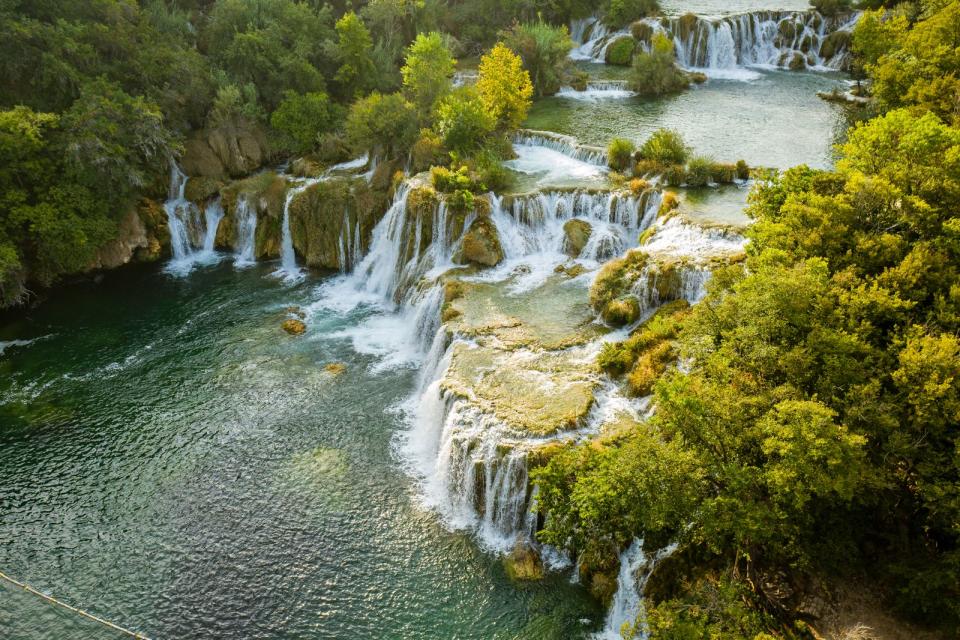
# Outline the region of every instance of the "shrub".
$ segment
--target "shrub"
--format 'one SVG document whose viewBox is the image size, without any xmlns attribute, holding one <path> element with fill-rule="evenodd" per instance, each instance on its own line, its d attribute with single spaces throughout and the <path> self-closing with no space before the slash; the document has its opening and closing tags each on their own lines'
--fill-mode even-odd
<svg viewBox="0 0 960 640">
<path fill-rule="evenodd" d="M 640 95 L 651 96 L 657 96 L 681 91 L 687 88 L 690 83 L 689 75 L 677 66 L 674 53 L 674 46 L 672 40 L 661 34 L 656 34 L 653 39 L 649 51 L 642 51 L 637 53 L 633 60 L 630 82 L 631 89 Z"/>
<path fill-rule="evenodd" d="M 650 43 L 655 32 L 653 28 L 649 23 L 642 21 L 636 21 L 631 26 L 630 30 L 633 37 L 639 42 Z"/>
<path fill-rule="evenodd" d="M 613 138 L 609 144 L 607 152 L 608 158 L 608 164 L 610 168 L 618 171 L 622 171 L 628 168 L 632 159 L 635 148 L 634 143 L 630 140 L 622 138 Z"/>
<path fill-rule="evenodd" d="M 697 156 L 690 160 L 686 168 L 686 174 L 685 178 L 686 184 L 692 187 L 699 187 L 708 185 L 712 180 L 713 169 L 715 163 L 709 158 L 702 156 Z"/>
<path fill-rule="evenodd" d="M 740 180 L 745 180 L 749 179 L 751 171 L 746 161 L 741 159 L 737 161 L 736 166 L 736 177 Z"/>
<path fill-rule="evenodd" d="M 666 129 L 660 129 L 652 134 L 644 143 L 639 152 L 642 159 L 655 161 L 665 165 L 674 164 L 682 164 L 686 162 L 690 154 L 690 150 L 679 133 Z"/>
<path fill-rule="evenodd" d="M 605 51 L 605 62 L 612 65 L 627 66 L 631 63 L 636 46 L 635 40 L 630 36 L 620 36 L 608 45 Z"/>
<path fill-rule="evenodd" d="M 713 163 L 711 170 L 711 179 L 714 183 L 721 184 L 729 184 L 734 182 L 737 177 L 737 167 L 735 164 L 719 163 Z"/>
<path fill-rule="evenodd" d="M 432 166 L 439 165 L 443 163 L 446 156 L 446 150 L 444 149 L 443 142 L 437 133 L 429 129 L 422 129 L 418 140 L 413 146 L 411 150 L 411 158 L 413 171 L 418 172 L 428 169 Z"/>
<path fill-rule="evenodd" d="M 685 166 L 682 164 L 676 164 L 665 167 L 662 176 L 667 185 L 675 187 L 681 186 L 687 182 L 687 174 Z"/>
</svg>

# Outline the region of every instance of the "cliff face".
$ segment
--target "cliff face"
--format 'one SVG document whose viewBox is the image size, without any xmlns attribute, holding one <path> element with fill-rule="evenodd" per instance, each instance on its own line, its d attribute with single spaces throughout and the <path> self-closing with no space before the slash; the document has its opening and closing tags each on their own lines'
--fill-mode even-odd
<svg viewBox="0 0 960 640">
<path fill-rule="evenodd" d="M 184 153 L 182 159 L 182 168 L 188 176 L 223 180 L 247 175 L 261 167 L 270 159 L 272 152 L 263 126 L 238 118 L 226 122 L 217 127 L 205 129 L 193 133 L 184 146 Z"/>
</svg>

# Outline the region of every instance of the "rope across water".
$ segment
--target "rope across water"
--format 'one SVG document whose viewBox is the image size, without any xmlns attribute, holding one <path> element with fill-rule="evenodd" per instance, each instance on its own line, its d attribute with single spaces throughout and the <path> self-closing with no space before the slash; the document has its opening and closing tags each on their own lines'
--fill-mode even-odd
<svg viewBox="0 0 960 640">
<path fill-rule="evenodd" d="M 0 571 L 0 578 L 20 588 L 49 602 L 64 608 L 83 617 L 94 621 L 114 630 L 139 640 L 150 640 L 147 636 L 134 632 L 94 615 L 65 603 L 58 599 L 43 593 L 35 588 L 27 584 L 17 580 Z"/>
</svg>

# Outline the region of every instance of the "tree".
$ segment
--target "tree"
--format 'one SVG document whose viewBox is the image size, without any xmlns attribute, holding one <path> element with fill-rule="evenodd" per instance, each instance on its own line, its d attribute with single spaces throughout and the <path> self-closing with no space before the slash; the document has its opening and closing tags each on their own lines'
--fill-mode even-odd
<svg viewBox="0 0 960 640">
<path fill-rule="evenodd" d="M 489 53 L 481 57 L 476 87 L 481 101 L 487 111 L 495 121 L 498 129 L 505 130 L 515 129 L 523 122 L 532 103 L 533 88 L 529 73 L 524 69 L 520 57 L 502 43 L 497 43 Z"/>
<path fill-rule="evenodd" d="M 371 86 L 376 74 L 374 62 L 372 57 L 373 45 L 369 31 L 358 16 L 352 11 L 343 15 L 334 26 L 338 36 L 338 46 L 336 52 L 340 65 L 334 77 L 345 97 L 352 98 L 362 93 Z"/>
<path fill-rule="evenodd" d="M 574 45 L 565 26 L 556 27 L 540 21 L 533 23 L 515 24 L 500 36 L 506 47 L 518 54 L 533 83 L 535 97 L 541 97 L 555 94 L 563 84 L 569 65 L 569 53 Z"/>
<path fill-rule="evenodd" d="M 316 146 L 320 135 L 332 129 L 336 118 L 335 110 L 325 93 L 310 93 L 303 95 L 288 91 L 283 100 L 271 116 L 271 125 L 286 136 L 291 149 L 301 152 L 308 151 Z"/>
<path fill-rule="evenodd" d="M 444 147 L 465 156 L 481 147 L 487 137 L 494 131 L 496 123 L 492 115 L 487 111 L 474 88 L 461 88 L 444 97 L 438 105 L 436 119 L 436 128 L 443 141 Z"/>
<path fill-rule="evenodd" d="M 80 97 L 64 115 L 61 124 L 67 138 L 65 146 L 67 168 L 75 179 L 94 188 L 102 188 L 107 185 L 125 195 L 147 184 L 157 175 L 166 173 L 171 155 L 177 148 L 172 133 L 164 127 L 163 116 L 156 104 L 149 103 L 142 97 L 131 97 L 118 87 L 104 80 L 99 80 L 87 84 L 82 88 Z"/>
<path fill-rule="evenodd" d="M 410 148 L 416 139 L 418 130 L 416 108 L 400 94 L 382 94 L 375 92 L 357 101 L 351 106 L 346 123 L 346 130 L 349 141 L 358 150 L 384 153 L 389 157 L 395 157 Z"/>
<path fill-rule="evenodd" d="M 421 123 L 427 123 L 432 115 L 433 110 L 440 98 L 449 93 L 456 62 L 451 55 L 440 33 L 432 32 L 428 34 L 419 34 L 407 50 L 406 61 L 401 69 L 404 90 L 410 101 L 416 106 Z"/>
</svg>

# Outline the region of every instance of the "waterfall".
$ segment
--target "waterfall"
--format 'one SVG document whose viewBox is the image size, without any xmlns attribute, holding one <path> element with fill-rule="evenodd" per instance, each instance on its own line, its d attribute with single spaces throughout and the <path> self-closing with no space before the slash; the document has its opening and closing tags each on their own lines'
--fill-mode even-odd
<svg viewBox="0 0 960 640">
<path fill-rule="evenodd" d="M 294 185 L 288 188 L 285 198 L 283 210 L 281 245 L 281 267 L 274 273 L 285 280 L 293 282 L 298 281 L 302 278 L 303 274 L 297 264 L 290 226 L 290 206 L 295 197 L 310 187 L 322 180 L 324 178 L 303 178 L 294 180 Z"/>
<path fill-rule="evenodd" d="M 192 251 L 192 244 L 190 238 L 190 225 L 194 216 L 195 206 L 185 198 L 184 194 L 188 178 L 175 163 L 171 163 L 171 177 L 168 192 L 168 198 L 164 204 L 164 208 L 167 215 L 171 239 L 171 248 L 174 260 L 182 262 Z"/>
<path fill-rule="evenodd" d="M 621 640 L 622 636 L 621 631 L 625 625 L 641 625 L 639 638 L 648 638 L 648 631 L 644 628 L 642 597 L 645 586 L 657 564 L 676 550 L 676 544 L 669 545 L 649 558 L 643 551 L 643 540 L 636 539 L 620 556 L 620 567 L 618 577 L 618 587 L 612 604 L 607 616 L 603 630 L 593 637 L 597 640 Z"/>
<path fill-rule="evenodd" d="M 586 101 L 596 101 L 604 99 L 621 99 L 633 97 L 635 93 L 628 89 L 627 81 L 623 80 L 592 80 L 587 82 L 585 90 L 580 90 L 567 86 L 561 88 L 557 95 L 564 98 Z"/>
<path fill-rule="evenodd" d="M 758 11 L 722 17 L 683 16 L 664 19 L 644 19 L 650 32 L 664 34 L 674 42 L 678 63 L 685 68 L 705 70 L 710 76 L 740 78 L 749 77 L 743 73 L 744 68 L 757 67 L 844 69 L 850 62 L 849 36 L 859 17 L 859 13 L 828 17 L 813 11 Z M 603 62 L 607 46 L 617 38 L 628 33 L 624 31 L 611 33 L 595 18 L 571 24 L 571 32 L 578 34 L 577 46 L 569 56 L 574 59 Z M 649 42 L 640 42 L 641 46 L 648 48 Z"/>
<path fill-rule="evenodd" d="M 556 151 L 576 160 L 600 167 L 607 168 L 607 157 L 605 149 L 582 144 L 573 137 L 551 132 L 520 129 L 514 136 L 513 145 L 542 147 Z"/>
<path fill-rule="evenodd" d="M 255 238 L 257 222 L 256 210 L 251 206 L 246 196 L 240 196 L 237 202 L 235 214 L 236 228 L 236 253 L 235 264 L 242 266 L 250 265 L 255 262 Z"/>
<path fill-rule="evenodd" d="M 188 273 L 198 264 L 216 261 L 215 242 L 217 229 L 223 217 L 223 210 L 219 198 L 209 201 L 202 212 L 194 203 L 186 200 L 185 193 L 188 178 L 175 163 L 171 163 L 171 176 L 167 199 L 164 204 L 170 235 L 172 258 L 166 269 L 170 273 L 181 275 Z"/>
<path fill-rule="evenodd" d="M 220 222 L 224 216 L 224 212 L 222 207 L 220 198 L 218 197 L 209 202 L 205 208 L 204 212 L 205 230 L 202 246 L 202 251 L 208 254 L 214 253 L 215 248 L 216 234 Z"/>
</svg>

